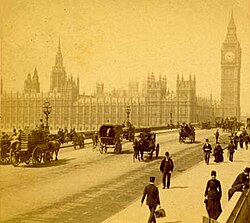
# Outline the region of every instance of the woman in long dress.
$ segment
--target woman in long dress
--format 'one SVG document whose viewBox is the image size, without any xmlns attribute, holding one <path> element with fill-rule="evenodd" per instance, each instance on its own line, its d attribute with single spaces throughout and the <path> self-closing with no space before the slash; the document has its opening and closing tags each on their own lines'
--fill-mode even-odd
<svg viewBox="0 0 250 223">
<path fill-rule="evenodd" d="M 220 181 L 216 179 L 216 171 L 211 171 L 211 179 L 207 182 L 206 191 L 205 189 L 205 194 L 206 208 L 210 219 L 211 218 L 217 221 L 217 219 L 222 211 L 221 204 L 220 200 L 221 200 L 222 193 Z"/>
</svg>

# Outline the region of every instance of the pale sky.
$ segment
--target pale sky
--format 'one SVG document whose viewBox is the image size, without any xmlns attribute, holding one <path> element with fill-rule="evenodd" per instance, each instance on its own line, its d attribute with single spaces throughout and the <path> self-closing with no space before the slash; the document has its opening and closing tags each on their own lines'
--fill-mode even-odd
<svg viewBox="0 0 250 223">
<path fill-rule="evenodd" d="M 177 72 L 187 78 L 190 74 L 196 74 L 197 86 L 197 94 L 201 96 L 208 96 L 211 92 L 216 99 L 220 99 L 220 80 L 221 76 L 220 51 L 222 44 L 226 36 L 227 26 L 233 9 L 235 23 L 237 28 L 237 34 L 242 50 L 241 87 L 241 108 L 243 112 L 250 111 L 250 103 L 249 99 L 250 91 L 250 0 L 99 0 L 0 0 L 2 16 L 2 71 L 4 91 L 22 91 L 24 79 L 37 68 L 42 90 L 48 92 L 50 73 L 55 61 L 59 37 L 61 41 L 61 47 L 67 74 L 75 77 L 80 76 L 80 92 L 93 93 L 97 81 L 104 82 L 106 91 L 116 88 L 126 88 L 129 80 L 139 81 L 141 85 L 149 72 L 166 75 L 169 89 L 174 91 Z"/>
</svg>

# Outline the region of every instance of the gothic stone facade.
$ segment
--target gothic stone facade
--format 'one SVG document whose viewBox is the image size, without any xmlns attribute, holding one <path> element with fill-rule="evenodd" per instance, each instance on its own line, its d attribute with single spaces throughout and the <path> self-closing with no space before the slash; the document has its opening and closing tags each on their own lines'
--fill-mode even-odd
<svg viewBox="0 0 250 223">
<path fill-rule="evenodd" d="M 133 82 L 129 83 L 128 91 L 115 89 L 108 93 L 104 92 L 104 83 L 97 83 L 95 92 L 91 95 L 79 94 L 79 77 L 76 82 L 72 76 L 68 78 L 63 63 L 60 42 L 56 56 L 55 64 L 52 68 L 50 82 L 50 91 L 46 93 L 40 92 L 40 87 L 37 68 L 35 71 L 32 79 L 29 73 L 24 83 L 24 93 L 3 93 L 1 96 L 1 129 L 10 130 L 13 128 L 21 129 L 27 126 L 34 127 L 39 124 L 40 118 L 45 118 L 41 108 L 43 104 L 47 99 L 52 107 L 52 111 L 49 117 L 49 126 L 52 131 L 56 131 L 60 128 L 74 128 L 78 131 L 83 130 L 96 130 L 108 120 L 112 123 L 122 123 L 127 120 L 127 113 L 126 109 L 129 105 L 130 111 L 130 121 L 136 126 L 144 127 L 149 126 L 164 126 L 168 124 L 175 124 L 184 122 L 189 123 L 194 123 L 214 120 L 213 101 L 210 99 L 201 98 L 196 96 L 196 78 L 190 75 L 188 80 L 184 80 L 183 75 L 181 78 L 177 74 L 176 87 L 176 92 L 170 91 L 167 87 L 167 78 L 160 76 L 157 80 L 153 73 L 148 75 L 146 83 L 141 92 L 139 90 L 139 83 Z"/>
</svg>

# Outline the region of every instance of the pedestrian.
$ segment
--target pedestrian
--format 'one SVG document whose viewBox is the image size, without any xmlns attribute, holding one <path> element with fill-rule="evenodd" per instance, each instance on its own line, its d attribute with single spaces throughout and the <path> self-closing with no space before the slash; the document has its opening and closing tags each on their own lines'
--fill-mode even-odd
<svg viewBox="0 0 250 223">
<path fill-rule="evenodd" d="M 148 223 L 156 223 L 156 221 L 154 213 L 156 209 L 157 205 L 160 205 L 159 191 L 157 187 L 154 185 L 155 179 L 155 177 L 150 177 L 150 183 L 145 187 L 141 201 L 141 205 L 142 207 L 145 197 L 147 196 L 146 203 L 148 206 L 150 211 L 149 220 L 148 218 Z"/>
<path fill-rule="evenodd" d="M 246 150 L 248 150 L 248 144 L 250 141 L 250 136 L 247 132 L 244 137 L 244 139 Z"/>
<path fill-rule="evenodd" d="M 156 157 L 158 157 L 160 148 L 160 146 L 158 142 L 155 149 L 156 153 Z"/>
<path fill-rule="evenodd" d="M 233 156 L 236 149 L 237 149 L 235 145 L 231 139 L 230 145 L 229 143 L 227 150 L 228 148 L 229 157 L 229 161 L 233 162 Z"/>
<path fill-rule="evenodd" d="M 210 218 L 217 220 L 222 211 L 221 204 L 220 199 L 221 201 L 222 191 L 220 181 L 216 179 L 216 171 L 212 170 L 214 171 L 211 171 L 211 178 L 212 179 L 208 180 L 207 185 L 205 191 L 205 199 L 206 209 Z"/>
<path fill-rule="evenodd" d="M 249 187 L 249 182 L 250 184 L 249 178 L 250 168 L 248 167 L 246 167 L 243 172 L 238 175 L 228 192 L 228 200 L 230 200 L 233 195 L 236 191 L 240 191 L 242 192 L 245 190 L 243 189 L 248 189 Z"/>
<path fill-rule="evenodd" d="M 219 129 L 217 129 L 215 133 L 216 144 L 219 140 L 219 136 L 220 134 L 219 133 Z"/>
<path fill-rule="evenodd" d="M 205 162 L 208 166 L 209 162 L 210 154 L 212 151 L 212 147 L 210 143 L 209 145 L 209 140 L 207 139 L 206 138 L 205 143 L 203 147 L 204 155 Z"/>
<path fill-rule="evenodd" d="M 223 160 L 223 150 L 219 142 L 217 142 L 215 147 L 214 150 L 213 155 L 215 159 L 214 162 L 218 163 L 219 162 L 223 162 L 224 158 Z"/>
<path fill-rule="evenodd" d="M 71 137 L 73 144 L 75 150 L 78 142 L 78 136 L 74 128 L 71 132 Z"/>
<path fill-rule="evenodd" d="M 241 133 L 239 137 L 239 144 L 241 149 L 243 149 L 244 137 L 242 133 Z"/>
<path fill-rule="evenodd" d="M 239 141 L 239 137 L 238 137 L 237 133 L 235 133 L 233 139 L 234 143 L 236 147 L 236 149 L 237 149 Z"/>
<path fill-rule="evenodd" d="M 167 189 L 169 189 L 170 185 L 171 175 L 174 168 L 174 165 L 172 159 L 170 157 L 169 152 L 167 152 L 165 153 L 165 157 L 162 161 L 160 166 L 160 170 L 162 173 L 162 177 L 163 189 L 165 189 L 166 185 L 166 177 L 167 179 Z"/>
<path fill-rule="evenodd" d="M 92 137 L 93 147 L 93 151 L 95 149 L 98 144 L 98 136 L 97 132 L 95 132 Z"/>
</svg>

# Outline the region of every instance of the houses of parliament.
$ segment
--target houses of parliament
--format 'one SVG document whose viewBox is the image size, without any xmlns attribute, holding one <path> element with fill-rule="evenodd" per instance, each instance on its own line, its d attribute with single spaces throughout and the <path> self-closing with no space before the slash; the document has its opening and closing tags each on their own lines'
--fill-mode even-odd
<svg viewBox="0 0 250 223">
<path fill-rule="evenodd" d="M 59 42 L 54 65 L 51 72 L 50 79 L 50 90 L 46 93 L 41 92 L 39 80 L 39 71 L 35 69 L 33 75 L 29 74 L 24 82 L 24 89 L 22 93 L 13 93 L 1 92 L 1 129 L 10 130 L 13 128 L 21 129 L 27 126 L 31 127 L 35 127 L 44 116 L 42 109 L 44 102 L 48 100 L 53 109 L 49 117 L 49 126 L 51 131 L 56 131 L 60 128 L 74 128 L 78 131 L 85 130 L 96 130 L 109 119 L 109 123 L 122 123 L 127 120 L 128 107 L 129 111 L 130 122 L 139 127 L 154 126 L 163 126 L 185 122 L 195 123 L 205 121 L 213 121 L 217 116 L 225 118 L 228 117 L 240 117 L 240 84 L 241 50 L 240 45 L 236 35 L 236 27 L 232 14 L 227 30 L 226 38 L 222 45 L 221 52 L 221 102 L 213 100 L 212 96 L 209 98 L 198 97 L 196 93 L 196 76 L 191 74 L 184 78 L 182 75 L 176 74 L 176 92 L 172 91 L 168 89 L 166 76 L 156 75 L 153 73 L 148 74 L 147 78 L 142 88 L 143 90 L 139 92 L 139 82 L 128 82 L 128 90 L 120 90 L 114 89 L 109 92 L 104 91 L 104 83 L 96 83 L 96 88 L 93 94 L 89 95 L 79 93 L 79 76 L 76 80 L 66 74 L 61 47 Z"/>
</svg>

